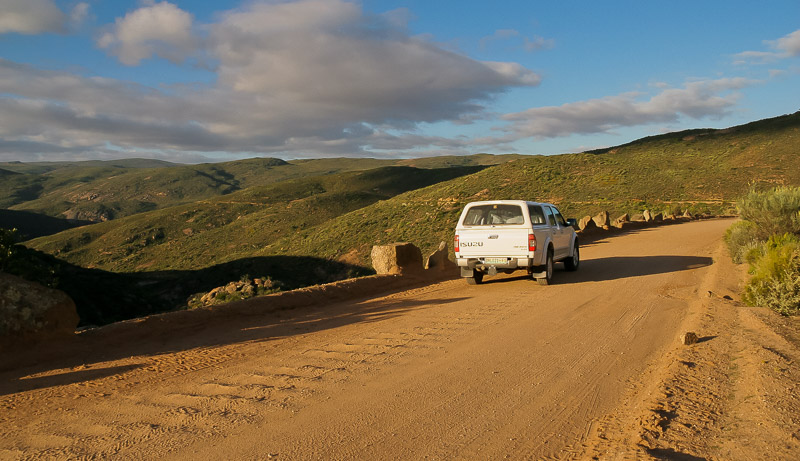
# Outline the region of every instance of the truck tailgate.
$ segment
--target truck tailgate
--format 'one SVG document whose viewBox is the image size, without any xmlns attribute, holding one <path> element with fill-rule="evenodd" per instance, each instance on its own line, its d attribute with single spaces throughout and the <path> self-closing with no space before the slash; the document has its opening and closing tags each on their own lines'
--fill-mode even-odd
<svg viewBox="0 0 800 461">
<path fill-rule="evenodd" d="M 472 229 L 462 229 L 458 231 L 459 239 L 459 249 L 460 257 L 481 257 L 485 256 L 528 257 L 528 236 L 531 229 L 523 226 L 511 228 L 504 226 L 502 227 L 484 227 Z"/>
</svg>

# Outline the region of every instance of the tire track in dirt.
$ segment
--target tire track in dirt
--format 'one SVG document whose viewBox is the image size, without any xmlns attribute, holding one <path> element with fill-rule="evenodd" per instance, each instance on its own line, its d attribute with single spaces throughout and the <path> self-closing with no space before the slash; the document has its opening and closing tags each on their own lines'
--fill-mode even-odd
<svg viewBox="0 0 800 461">
<path fill-rule="evenodd" d="M 130 372 L 101 379 L 2 396 L 0 403 L 8 411 L 0 421 L 15 420 L 13 412 L 27 407 L 30 402 L 44 399 L 65 402 L 57 421 L 46 421 L 51 410 L 47 407 L 29 414 L 36 422 L 31 426 L 10 431 L 9 435 L 27 440 L 38 439 L 42 445 L 38 447 L 23 443 L 19 447 L 24 459 L 43 457 L 121 456 L 132 449 L 148 445 L 147 452 L 173 451 L 192 439 L 220 434 L 219 427 L 227 428 L 262 421 L 265 408 L 291 411 L 300 407 L 306 398 L 317 393 L 330 382 L 341 383 L 366 370 L 389 365 L 398 358 L 436 348 L 444 339 L 478 327 L 492 317 L 496 309 L 465 314 L 453 321 L 447 316 L 425 314 L 417 324 L 400 331 L 377 331 L 365 337 L 329 342 L 291 355 L 260 361 L 257 371 L 248 366 L 243 371 L 238 365 L 250 355 L 248 350 L 233 351 L 234 346 L 186 351 L 143 359 L 137 368 Z M 94 409 L 84 400 L 122 400 L 112 415 Z M 96 425 L 93 430 L 63 430 L 63 426 L 81 428 L 80 420 L 99 420 L 111 418 L 111 425 Z M 129 395 L 128 390 L 148 386 L 169 390 Z M 436 293 L 435 285 L 411 290 L 414 296 Z M 384 303 L 406 298 L 395 294 L 376 300 Z M 67 370 L 55 370 L 32 375 L 28 378 L 40 378 Z M 92 365 L 113 367 L 122 366 L 129 361 Z M 181 379 L 202 374 L 204 379 L 186 382 Z M 79 405 L 68 405 L 68 400 L 81 401 Z M 284 366 L 295 362 L 298 366 Z"/>
</svg>

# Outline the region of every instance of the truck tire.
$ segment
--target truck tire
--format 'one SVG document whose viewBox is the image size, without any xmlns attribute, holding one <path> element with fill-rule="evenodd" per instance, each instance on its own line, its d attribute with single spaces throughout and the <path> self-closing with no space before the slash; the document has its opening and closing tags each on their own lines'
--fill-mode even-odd
<svg viewBox="0 0 800 461">
<path fill-rule="evenodd" d="M 473 285 L 481 284 L 483 280 L 484 274 L 483 272 L 473 269 L 473 275 L 470 277 L 466 277 L 466 280 L 468 284 Z"/>
<path fill-rule="evenodd" d="M 573 252 L 573 256 L 568 258 L 564 260 L 565 269 L 568 271 L 575 271 L 578 269 L 580 262 L 579 246 L 577 240 L 574 245 Z"/>
<path fill-rule="evenodd" d="M 545 277 L 537 278 L 536 280 L 539 285 L 546 286 L 552 284 L 553 268 L 554 264 L 553 257 L 553 251 L 552 247 L 548 249 L 546 258 L 545 271 Z"/>
</svg>

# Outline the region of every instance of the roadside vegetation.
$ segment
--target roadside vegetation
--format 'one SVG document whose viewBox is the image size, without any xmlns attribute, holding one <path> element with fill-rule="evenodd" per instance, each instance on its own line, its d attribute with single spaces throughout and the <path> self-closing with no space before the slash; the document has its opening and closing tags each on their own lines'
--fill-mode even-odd
<svg viewBox="0 0 800 461">
<path fill-rule="evenodd" d="M 733 224 L 728 230 L 725 238 L 732 257 L 736 263 L 748 263 L 751 277 L 745 287 L 743 298 L 750 305 L 768 307 L 783 315 L 800 315 L 800 187 L 779 187 L 764 191 L 752 190 L 737 203 L 737 209 L 741 220 Z"/>
</svg>

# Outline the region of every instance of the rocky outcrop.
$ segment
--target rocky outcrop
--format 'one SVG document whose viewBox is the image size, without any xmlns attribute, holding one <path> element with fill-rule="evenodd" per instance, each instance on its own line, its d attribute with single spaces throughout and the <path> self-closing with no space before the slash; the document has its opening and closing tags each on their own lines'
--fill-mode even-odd
<svg viewBox="0 0 800 461">
<path fill-rule="evenodd" d="M 0 337 L 5 342 L 15 342 L 20 340 L 35 341 L 74 334 L 79 321 L 75 304 L 72 299 L 63 292 L 40 285 L 9 274 L 0 273 Z"/>
<path fill-rule="evenodd" d="M 428 257 L 424 266 L 426 270 L 432 269 L 444 272 L 447 271 L 453 270 L 457 267 L 455 263 L 450 260 L 448 256 L 448 246 L 446 242 L 442 241 L 439 245 L 438 249 L 430 255 Z"/>
<path fill-rule="evenodd" d="M 603 211 L 598 214 L 592 218 L 595 224 L 599 228 L 608 229 L 610 226 L 609 215 L 607 211 Z"/>
<path fill-rule="evenodd" d="M 423 269 L 422 260 L 422 255 L 420 249 L 414 245 L 406 242 L 401 242 L 385 245 L 379 245 L 373 246 L 371 253 L 371 259 L 373 267 L 378 275 L 382 275 L 387 274 L 391 275 L 420 273 Z"/>
<path fill-rule="evenodd" d="M 612 225 L 617 228 L 623 228 L 625 224 L 629 223 L 630 219 L 629 215 L 626 213 L 617 218 L 613 221 Z"/>
<path fill-rule="evenodd" d="M 598 228 L 595 222 L 591 216 L 586 216 L 580 220 L 578 224 L 579 230 L 583 233 L 587 233 L 598 230 Z"/>
<path fill-rule="evenodd" d="M 195 295 L 189 299 L 188 304 L 193 308 L 209 306 L 247 299 L 252 297 L 275 293 L 280 290 L 280 285 L 268 278 L 259 278 L 242 280 L 234 282 L 215 288 L 204 294 Z"/>
</svg>

